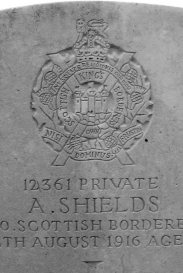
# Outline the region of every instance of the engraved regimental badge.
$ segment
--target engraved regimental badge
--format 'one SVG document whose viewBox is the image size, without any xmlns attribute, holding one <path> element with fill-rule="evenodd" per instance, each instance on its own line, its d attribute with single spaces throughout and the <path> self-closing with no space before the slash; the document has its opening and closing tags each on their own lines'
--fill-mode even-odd
<svg viewBox="0 0 183 273">
<path fill-rule="evenodd" d="M 61 51 L 57 53 L 48 54 L 49 58 L 42 68 L 36 80 L 31 96 L 32 102 L 33 117 L 38 125 L 39 131 L 44 142 L 50 145 L 57 153 L 56 159 L 52 162 L 52 166 L 63 166 L 69 158 L 79 161 L 96 160 L 109 161 L 117 158 L 122 165 L 131 165 L 135 163 L 128 153 L 143 136 L 146 130 L 152 115 L 152 105 L 150 89 L 150 84 L 142 68 L 134 58 L 134 53 L 127 52 L 114 45 L 109 43 L 106 31 L 108 24 L 101 19 L 95 19 L 87 21 L 79 18 L 76 23 L 76 28 L 78 35 L 77 39 L 73 47 Z"/>
</svg>

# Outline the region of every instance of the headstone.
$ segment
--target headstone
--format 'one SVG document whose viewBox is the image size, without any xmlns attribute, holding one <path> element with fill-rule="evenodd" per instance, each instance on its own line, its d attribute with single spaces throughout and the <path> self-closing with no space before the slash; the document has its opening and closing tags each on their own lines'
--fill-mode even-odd
<svg viewBox="0 0 183 273">
<path fill-rule="evenodd" d="M 76 3 L 63 3 L 35 6 L 4 11 L 0 13 L 0 164 L 0 273 L 156 273 L 181 273 L 183 266 L 183 102 L 183 10 L 174 8 L 112 2 L 78 2 Z"/>
</svg>

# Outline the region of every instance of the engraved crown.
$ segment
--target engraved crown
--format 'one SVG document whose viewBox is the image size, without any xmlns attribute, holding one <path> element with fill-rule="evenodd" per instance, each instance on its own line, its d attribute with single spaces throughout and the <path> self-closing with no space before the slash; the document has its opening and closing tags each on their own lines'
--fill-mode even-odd
<svg viewBox="0 0 183 273">
<path fill-rule="evenodd" d="M 76 27 L 78 34 L 78 36 L 76 41 L 74 45 L 74 50 L 76 54 L 77 60 L 78 62 L 89 61 L 89 60 L 96 61 L 104 62 L 106 58 L 108 50 L 110 46 L 107 40 L 107 36 L 105 32 L 105 28 L 106 29 L 108 25 L 102 19 L 98 20 L 94 19 L 89 21 L 86 23 L 84 19 L 78 19 L 76 22 Z"/>
</svg>

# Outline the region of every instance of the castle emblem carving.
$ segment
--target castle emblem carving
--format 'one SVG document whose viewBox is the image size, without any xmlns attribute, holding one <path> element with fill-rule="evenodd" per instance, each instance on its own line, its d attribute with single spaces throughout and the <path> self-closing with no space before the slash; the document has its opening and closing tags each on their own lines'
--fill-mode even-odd
<svg viewBox="0 0 183 273">
<path fill-rule="evenodd" d="M 55 166 L 63 166 L 69 158 L 77 161 L 98 160 L 108 161 L 116 159 L 123 165 L 132 165 L 134 162 L 129 153 L 136 143 L 144 136 L 152 115 L 152 105 L 150 84 L 142 68 L 137 62 L 134 57 L 134 53 L 127 52 L 110 43 L 106 34 L 108 25 L 104 20 L 95 19 L 88 21 L 79 18 L 76 23 L 76 28 L 78 35 L 74 46 L 56 53 L 48 54 L 49 59 L 42 67 L 39 74 L 36 79 L 31 96 L 31 108 L 41 136 L 44 142 L 50 145 L 57 154 L 55 159 L 51 164 Z"/>
</svg>

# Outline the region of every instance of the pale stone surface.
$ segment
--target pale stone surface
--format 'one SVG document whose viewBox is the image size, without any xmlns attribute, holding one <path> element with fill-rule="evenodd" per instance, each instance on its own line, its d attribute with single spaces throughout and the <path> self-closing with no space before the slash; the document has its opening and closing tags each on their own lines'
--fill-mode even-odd
<svg viewBox="0 0 183 273">
<path fill-rule="evenodd" d="M 0 273 L 60 273 L 85 272 L 110 273 L 181 273 L 183 266 L 183 198 L 183 141 L 183 10 L 179 9 L 144 5 L 100 2 L 94 3 L 65 3 L 36 6 L 20 9 L 4 11 L 0 13 L 0 147 L 1 154 L 0 205 Z"/>
</svg>

